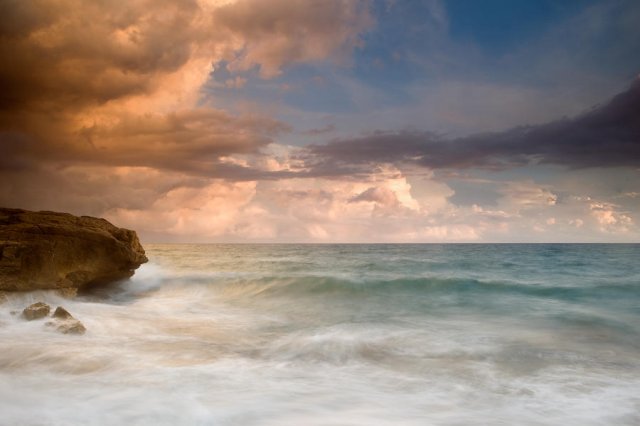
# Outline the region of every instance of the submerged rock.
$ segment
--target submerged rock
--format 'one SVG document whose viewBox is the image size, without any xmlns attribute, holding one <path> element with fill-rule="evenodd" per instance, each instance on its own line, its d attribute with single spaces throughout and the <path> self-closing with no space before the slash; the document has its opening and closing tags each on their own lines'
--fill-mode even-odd
<svg viewBox="0 0 640 426">
<path fill-rule="evenodd" d="M 56 328 L 56 330 L 64 334 L 84 334 L 86 330 L 85 326 L 78 320 L 73 317 L 67 310 L 60 306 L 57 307 L 52 316 L 53 320 L 46 323 L 47 326 L 54 327 Z"/>
<path fill-rule="evenodd" d="M 33 212 L 17 209 L 0 208 L 0 290 L 17 291 L 28 291 L 42 289 L 55 289 L 70 295 L 77 289 L 96 284 L 101 284 L 130 277 L 139 266 L 148 260 L 135 232 L 115 226 L 103 219 L 85 216 L 79 217 L 64 213 L 46 212 Z"/>
<path fill-rule="evenodd" d="M 57 325 L 56 330 L 64 334 L 83 334 L 87 331 L 85 327 L 79 320 L 73 319 L 67 320 L 61 322 Z"/>
<path fill-rule="evenodd" d="M 22 314 L 25 319 L 29 320 L 29 321 L 46 317 L 49 313 L 51 308 L 48 304 L 42 302 L 38 302 L 29 306 L 24 309 Z"/>
</svg>

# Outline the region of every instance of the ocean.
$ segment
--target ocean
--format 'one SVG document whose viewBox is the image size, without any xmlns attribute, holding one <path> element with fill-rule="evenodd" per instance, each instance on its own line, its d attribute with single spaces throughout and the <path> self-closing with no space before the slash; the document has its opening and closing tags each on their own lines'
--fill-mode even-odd
<svg viewBox="0 0 640 426">
<path fill-rule="evenodd" d="M 519 244 L 401 245 L 146 245 L 150 262 L 140 268 L 131 280 L 88 292 L 70 301 L 48 292 L 11 295 L 0 307 L 0 425 L 9 425 L 625 425 L 640 425 L 640 245 Z M 65 307 L 88 328 L 85 336 L 62 335 L 44 326 L 44 321 L 26 321 L 11 313 L 39 300 Z"/>
</svg>

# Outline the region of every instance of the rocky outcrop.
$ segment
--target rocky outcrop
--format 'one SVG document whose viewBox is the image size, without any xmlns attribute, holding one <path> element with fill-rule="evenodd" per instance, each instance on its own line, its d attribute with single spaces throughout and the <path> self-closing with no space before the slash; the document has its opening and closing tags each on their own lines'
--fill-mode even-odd
<svg viewBox="0 0 640 426">
<path fill-rule="evenodd" d="M 139 266 L 148 260 L 135 232 L 117 227 L 103 219 L 85 216 L 79 217 L 64 213 L 46 212 L 33 212 L 17 209 L 0 208 L 0 290 L 13 291 L 28 291 L 40 289 L 56 289 L 64 291 L 68 289 L 78 289 L 97 284 L 101 284 L 130 277 Z"/>
<path fill-rule="evenodd" d="M 65 309 L 59 305 L 51 316 L 52 320 L 46 322 L 45 325 L 52 328 L 61 333 L 66 334 L 83 334 L 87 331 L 85 327 L 80 321 L 75 318 Z M 37 302 L 25 308 L 22 314 L 23 318 L 29 321 L 37 320 L 47 317 L 49 314 L 51 309 L 49 305 L 43 302 Z"/>
</svg>

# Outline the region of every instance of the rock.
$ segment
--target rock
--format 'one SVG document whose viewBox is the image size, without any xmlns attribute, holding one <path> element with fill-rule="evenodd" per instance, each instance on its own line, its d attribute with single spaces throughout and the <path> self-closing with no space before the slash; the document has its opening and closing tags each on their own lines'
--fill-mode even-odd
<svg viewBox="0 0 640 426">
<path fill-rule="evenodd" d="M 73 319 L 73 317 L 67 310 L 62 307 L 58 306 L 60 307 L 57 307 L 52 316 L 55 318 L 64 320 L 67 319 Z"/>
<path fill-rule="evenodd" d="M 54 327 L 56 328 L 56 330 L 64 334 L 84 334 L 86 330 L 85 326 L 78 320 L 73 317 L 67 310 L 60 306 L 56 308 L 56 309 L 52 316 L 55 319 L 46 323 L 47 326 Z"/>
<path fill-rule="evenodd" d="M 85 327 L 79 320 L 74 319 L 70 320 L 66 320 L 61 322 L 57 324 L 56 330 L 64 334 L 83 334 L 87 331 Z"/>
<path fill-rule="evenodd" d="M 139 266 L 148 260 L 135 232 L 116 227 L 104 219 L 85 216 L 79 217 L 64 213 L 46 212 L 33 212 L 17 209 L 0 208 L 0 290 L 13 291 L 28 291 L 42 289 L 55 289 L 69 294 L 75 290 L 97 284 L 102 284 L 130 277 Z"/>
<path fill-rule="evenodd" d="M 84 334 L 86 330 L 85 326 L 78 320 L 73 317 L 67 310 L 60 306 L 56 308 L 56 309 L 52 316 L 53 320 L 46 323 L 47 326 L 54 327 L 56 328 L 56 330 L 64 334 Z"/>
<path fill-rule="evenodd" d="M 46 317 L 49 313 L 51 308 L 48 304 L 42 302 L 38 302 L 26 307 L 23 311 L 23 317 L 29 321 Z"/>
<path fill-rule="evenodd" d="M 8 298 L 5 292 L 1 291 L 0 292 L 0 306 L 8 301 Z"/>
</svg>

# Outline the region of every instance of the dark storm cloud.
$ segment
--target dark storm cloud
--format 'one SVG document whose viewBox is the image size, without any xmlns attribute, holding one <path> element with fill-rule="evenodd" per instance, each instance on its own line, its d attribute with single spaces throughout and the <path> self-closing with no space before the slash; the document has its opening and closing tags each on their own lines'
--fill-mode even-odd
<svg viewBox="0 0 640 426">
<path fill-rule="evenodd" d="M 331 169 L 354 170 L 370 164 L 408 162 L 436 169 L 459 168 L 506 168 L 533 163 L 557 164 L 573 168 L 596 167 L 640 167 L 640 80 L 637 80 L 628 90 L 616 96 L 609 102 L 575 118 L 558 120 L 543 125 L 518 127 L 502 132 L 478 134 L 456 139 L 446 139 L 430 132 L 377 132 L 369 136 L 353 139 L 332 141 L 324 145 L 313 145 L 308 150 L 312 166 L 328 173 Z"/>
<path fill-rule="evenodd" d="M 144 0 L 127 4 L 108 1 L 102 2 L 70 3 L 40 0 L 26 2 L 11 0 L 1 3 L 0 12 L 3 17 L 0 24 L 0 54 L 3 59 L 0 69 L 0 111 L 20 112 L 31 110 L 75 110 L 131 95 L 147 93 L 154 89 L 154 76 L 177 70 L 190 58 L 189 44 L 196 38 L 193 22 L 197 15 L 197 6 L 194 0 L 160 1 L 154 9 L 152 3 Z"/>
</svg>

